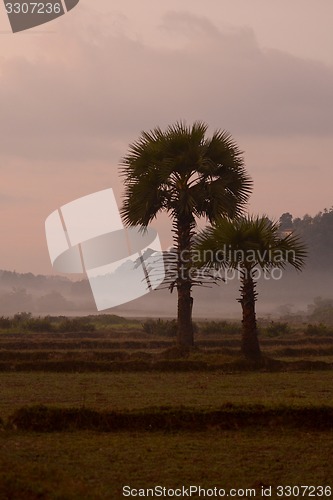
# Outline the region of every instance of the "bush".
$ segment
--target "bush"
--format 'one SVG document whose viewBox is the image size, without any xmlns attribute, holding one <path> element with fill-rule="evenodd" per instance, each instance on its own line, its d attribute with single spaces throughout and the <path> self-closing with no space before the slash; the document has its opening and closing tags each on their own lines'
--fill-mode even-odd
<svg viewBox="0 0 333 500">
<path fill-rule="evenodd" d="M 63 333 L 70 332 L 90 332 L 95 331 L 95 325 L 86 317 L 79 318 L 53 317 L 49 316 L 43 317 L 38 317 L 34 318 L 31 313 L 22 312 L 15 314 L 13 318 L 0 317 L 0 329 L 10 329 L 28 332 L 50 332 L 48 333 L 59 332 Z"/>
<path fill-rule="evenodd" d="M 95 325 L 85 318 L 74 318 L 72 319 L 66 318 L 60 322 L 57 327 L 57 331 L 66 333 L 67 332 L 90 332 L 95 331 Z"/>
<path fill-rule="evenodd" d="M 22 327 L 25 330 L 32 332 L 53 332 L 54 330 L 54 325 L 51 323 L 50 318 L 47 317 L 43 318 L 39 317 L 37 318 L 32 318 L 23 322 Z"/>
<path fill-rule="evenodd" d="M 1 318 L 0 316 L 0 329 L 6 329 L 11 328 L 12 324 L 12 320 L 10 318 L 2 316 Z"/>
<path fill-rule="evenodd" d="M 200 324 L 199 329 L 200 333 L 207 334 L 216 334 L 214 333 L 223 334 L 239 334 L 241 329 L 240 325 L 236 323 L 230 323 L 226 321 L 209 321 Z"/>
<path fill-rule="evenodd" d="M 165 320 L 159 319 L 155 320 L 153 319 L 149 319 L 142 323 L 142 327 L 144 332 L 150 335 L 162 336 L 167 337 L 176 337 L 177 333 L 177 322 L 175 319 L 171 320 Z M 193 329 L 194 333 L 198 333 L 198 328 L 197 324 L 193 322 Z"/>
<path fill-rule="evenodd" d="M 97 315 L 89 315 L 86 319 L 95 324 L 99 327 L 102 326 L 123 325 L 136 323 L 139 321 L 132 319 L 134 318 L 128 319 L 117 315 L 109 314 L 101 314 Z"/>
<path fill-rule="evenodd" d="M 319 324 L 308 324 L 305 333 L 310 336 L 324 336 L 329 335 L 333 333 L 333 330 L 329 328 L 325 325 L 321 323 Z"/>
<path fill-rule="evenodd" d="M 15 329 L 32 332 L 54 332 L 54 326 L 51 321 L 51 317 L 40 318 L 42 317 L 33 318 L 31 313 L 25 312 L 14 314 L 13 318 L 0 317 L 0 329 Z"/>
<path fill-rule="evenodd" d="M 147 319 L 142 325 L 143 331 L 148 334 L 151 335 L 171 337 L 176 337 L 177 331 L 177 320 L 165 320 L 157 319 L 159 320 Z"/>
<path fill-rule="evenodd" d="M 289 323 L 280 322 L 276 322 L 272 321 L 265 329 L 265 333 L 270 336 L 273 337 L 289 333 L 290 332 L 290 328 L 288 324 Z"/>
</svg>

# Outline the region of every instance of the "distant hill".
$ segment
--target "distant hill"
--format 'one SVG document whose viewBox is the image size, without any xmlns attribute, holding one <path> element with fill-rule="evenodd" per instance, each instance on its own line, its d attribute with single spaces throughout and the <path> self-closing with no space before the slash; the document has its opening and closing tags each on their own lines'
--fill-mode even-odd
<svg viewBox="0 0 333 500">
<path fill-rule="evenodd" d="M 94 311 L 94 304 L 91 294 L 89 283 L 86 279 L 76 282 L 74 282 L 64 276 L 53 276 L 35 275 L 31 273 L 22 273 L 0 270 L 0 314 L 12 314 L 18 312 L 26 311 L 43 314 L 76 311 Z"/>
</svg>

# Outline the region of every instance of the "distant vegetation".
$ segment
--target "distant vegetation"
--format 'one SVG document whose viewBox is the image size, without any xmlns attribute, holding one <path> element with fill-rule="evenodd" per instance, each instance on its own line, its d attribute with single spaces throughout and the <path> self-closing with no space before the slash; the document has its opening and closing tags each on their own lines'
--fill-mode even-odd
<svg viewBox="0 0 333 500">
<path fill-rule="evenodd" d="M 35 317 L 29 312 L 16 313 L 13 317 L 0 317 L 0 330 L 8 330 L 22 332 L 47 332 L 52 333 L 57 332 L 62 333 L 69 332 L 92 332 L 97 329 L 101 329 L 109 327 L 113 325 L 126 325 L 135 323 L 135 320 L 127 320 L 124 318 L 114 315 L 95 315 L 80 317 L 70 318 L 63 316 L 55 316 Z"/>
<path fill-rule="evenodd" d="M 175 338 L 177 333 L 177 324 L 176 320 L 148 319 L 142 323 L 142 328 L 144 332 L 150 335 L 160 336 L 164 336 L 168 337 Z M 193 326 L 194 329 L 194 323 Z"/>
<path fill-rule="evenodd" d="M 199 333 L 207 336 L 212 335 L 217 335 L 219 336 L 233 334 L 240 334 L 241 328 L 240 322 L 230 322 L 223 320 L 219 321 L 209 321 L 193 322 L 193 327 L 194 333 Z M 177 324 L 175 320 L 149 319 L 142 323 L 143 331 L 151 335 L 174 338 L 177 331 Z"/>
<path fill-rule="evenodd" d="M 294 218 L 288 211 L 280 216 L 281 229 L 285 231 L 295 231 L 302 239 L 308 248 L 308 257 L 307 266 L 314 270 L 326 271 L 327 273 L 332 272 L 333 268 L 333 206 L 329 209 L 325 209 L 313 217 L 307 214 L 300 218 Z"/>
<path fill-rule="evenodd" d="M 80 317 L 52 316 L 33 316 L 31 312 L 21 312 L 11 317 L 7 316 L 0 316 L 0 332 L 8 332 L 27 333 L 31 332 L 50 333 L 57 333 L 112 331 L 124 332 L 125 337 L 128 329 L 154 337 L 165 337 L 175 341 L 177 329 L 177 323 L 175 319 L 148 318 L 144 320 L 132 319 L 110 314 L 91 315 Z M 294 322 L 294 316 L 290 314 L 281 316 L 280 320 L 274 320 L 258 319 L 260 335 L 271 337 L 287 336 L 293 332 L 300 331 L 312 336 L 319 335 L 333 335 L 333 300 L 317 298 L 308 307 L 308 312 L 296 317 L 298 321 Z M 200 334 L 203 338 L 212 336 L 222 338 L 232 335 L 241 337 L 241 321 L 215 320 L 211 321 L 205 320 L 193 322 L 194 332 Z"/>
</svg>

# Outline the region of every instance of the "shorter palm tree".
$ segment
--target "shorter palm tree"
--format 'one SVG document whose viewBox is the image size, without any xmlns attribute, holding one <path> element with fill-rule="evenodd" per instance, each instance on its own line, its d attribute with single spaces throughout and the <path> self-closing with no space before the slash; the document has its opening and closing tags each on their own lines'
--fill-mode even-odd
<svg viewBox="0 0 333 500">
<path fill-rule="evenodd" d="M 246 216 L 235 219 L 221 218 L 214 225 L 203 230 L 197 237 L 196 249 L 200 256 L 200 265 L 217 269 L 237 269 L 241 283 L 240 291 L 241 295 L 239 301 L 242 307 L 242 352 L 245 357 L 253 361 L 260 361 L 261 355 L 256 318 L 255 303 L 257 299 L 256 287 L 259 271 L 270 272 L 274 267 L 283 269 L 289 264 L 299 271 L 303 268 L 306 256 L 306 248 L 298 236 L 291 233 L 286 236 L 281 236 L 278 223 L 271 222 L 266 216 L 260 217 Z"/>
</svg>

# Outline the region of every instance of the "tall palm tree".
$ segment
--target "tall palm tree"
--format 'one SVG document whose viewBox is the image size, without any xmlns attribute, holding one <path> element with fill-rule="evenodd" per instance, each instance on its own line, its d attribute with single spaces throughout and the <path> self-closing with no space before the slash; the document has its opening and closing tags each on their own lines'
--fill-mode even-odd
<svg viewBox="0 0 333 500">
<path fill-rule="evenodd" d="M 175 248 L 177 256 L 176 279 L 172 286 L 176 286 L 178 294 L 178 327 L 177 340 L 180 345 L 187 348 L 193 345 L 192 304 L 191 292 L 194 281 L 191 274 L 192 264 L 192 243 L 197 223 L 195 218 L 206 217 L 211 223 L 218 217 L 224 215 L 231 217 L 239 215 L 251 192 L 252 182 L 246 172 L 242 154 L 228 132 L 219 130 L 215 131 L 210 139 L 206 137 L 207 125 L 201 122 L 195 122 L 191 127 L 182 122 L 178 122 L 163 131 L 158 127 L 148 132 L 142 132 L 138 140 L 129 146 L 129 153 L 123 158 L 121 172 L 125 179 L 125 197 L 121 212 L 125 224 L 129 226 L 138 225 L 146 228 L 159 212 L 166 211 L 172 219 Z"/>
<path fill-rule="evenodd" d="M 200 263 L 206 266 L 220 269 L 232 268 L 237 270 L 241 283 L 239 303 L 240 301 L 242 309 L 242 352 L 245 357 L 253 361 L 258 361 L 261 357 L 256 318 L 255 305 L 257 297 L 256 287 L 259 271 L 268 272 L 275 268 L 283 269 L 289 264 L 300 271 L 304 264 L 306 256 L 306 248 L 299 237 L 291 233 L 286 236 L 281 236 L 279 224 L 271 222 L 267 217 L 259 217 L 243 216 L 233 220 L 222 218 L 210 227 L 202 231 L 197 237 L 196 248 L 200 255 Z"/>
</svg>

